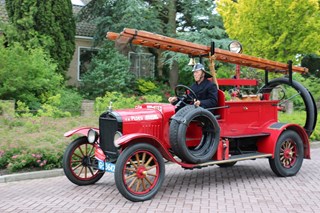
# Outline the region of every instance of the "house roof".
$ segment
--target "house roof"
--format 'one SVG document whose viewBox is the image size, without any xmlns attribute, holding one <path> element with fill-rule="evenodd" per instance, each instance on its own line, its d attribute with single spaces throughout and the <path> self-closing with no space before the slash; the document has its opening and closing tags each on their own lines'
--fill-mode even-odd
<svg viewBox="0 0 320 213">
<path fill-rule="evenodd" d="M 94 35 L 95 30 L 96 26 L 93 24 L 88 22 L 82 21 L 80 22 L 76 22 L 76 36 L 93 37 Z M 5 8 L 5 0 L 0 0 L 0 22 L 8 22 L 8 16 L 7 12 Z M 79 11 L 83 8 L 83 6 L 75 5 L 73 5 L 73 11 L 74 15 L 77 15 Z M 85 5 L 91 1 L 92 0 L 82 0 L 83 4 Z M 1 32 L 1 28 L 0 30 Z"/>
<path fill-rule="evenodd" d="M 96 25 L 90 22 L 82 21 L 77 21 L 76 24 L 76 35 L 78 36 L 93 37 L 96 29 Z M 73 6 L 73 12 L 76 17 L 77 15 L 83 7 L 84 6 L 74 5 Z M 85 1 L 83 0 L 81 1 L 85 4 L 89 2 L 90 1 Z"/>
</svg>

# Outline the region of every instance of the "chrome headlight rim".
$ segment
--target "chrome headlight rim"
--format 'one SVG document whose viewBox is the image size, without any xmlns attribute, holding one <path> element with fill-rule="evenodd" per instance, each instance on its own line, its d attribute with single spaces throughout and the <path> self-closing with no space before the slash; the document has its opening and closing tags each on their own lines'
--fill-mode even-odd
<svg viewBox="0 0 320 213">
<path fill-rule="evenodd" d="M 120 138 L 120 136 L 121 138 L 123 134 L 119 131 L 116 131 L 114 135 L 114 146 L 118 148 L 120 145 L 118 144 L 116 144 L 116 140 Z"/>
<path fill-rule="evenodd" d="M 89 143 L 93 143 L 97 141 L 99 136 L 98 132 L 95 130 L 91 128 L 91 130 L 90 128 L 87 134 L 87 139 Z"/>
<path fill-rule="evenodd" d="M 230 42 L 228 46 L 229 51 L 235 53 L 242 53 L 243 50 L 242 45 L 239 41 L 233 40 L 235 41 Z"/>
</svg>

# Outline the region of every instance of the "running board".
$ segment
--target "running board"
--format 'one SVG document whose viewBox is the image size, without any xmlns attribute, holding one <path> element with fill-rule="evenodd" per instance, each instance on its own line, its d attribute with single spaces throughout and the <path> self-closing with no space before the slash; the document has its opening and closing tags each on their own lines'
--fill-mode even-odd
<svg viewBox="0 0 320 213">
<path fill-rule="evenodd" d="M 229 135 L 225 136 L 223 136 L 223 138 L 234 139 L 244 138 L 259 137 L 263 137 L 270 136 L 270 133 L 266 133 L 262 132 L 262 133 L 255 134 L 243 135 L 227 136 Z"/>
<path fill-rule="evenodd" d="M 256 152 L 252 153 L 244 154 L 231 156 L 228 160 L 226 160 L 212 161 L 195 165 L 193 168 L 199 168 L 213 165 L 218 164 L 228 163 L 238 161 L 254 159 L 259 158 L 265 158 L 272 157 L 272 154 L 267 154 Z"/>
</svg>

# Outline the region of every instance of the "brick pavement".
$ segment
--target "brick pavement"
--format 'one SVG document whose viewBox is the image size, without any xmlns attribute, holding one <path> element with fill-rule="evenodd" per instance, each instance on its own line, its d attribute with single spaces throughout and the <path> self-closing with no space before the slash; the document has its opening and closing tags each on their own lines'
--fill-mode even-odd
<svg viewBox="0 0 320 213">
<path fill-rule="evenodd" d="M 113 174 L 106 174 L 96 185 L 86 186 L 77 186 L 73 184 L 64 176 L 4 183 L 0 184 L 0 213 L 15 212 L 55 212 L 59 213 L 68 212 L 84 213 L 95 212 L 110 212 L 114 213 L 139 212 L 244 212 L 320 212 L 320 148 L 314 148 L 312 152 L 312 160 L 305 160 L 299 173 L 295 177 L 282 178 L 276 177 L 271 170 L 266 159 L 238 162 L 233 168 L 220 168 L 216 166 L 191 171 L 182 169 L 178 165 L 166 164 L 166 174 L 164 184 L 156 196 L 150 201 L 134 203 L 123 198 L 115 186 Z"/>
</svg>

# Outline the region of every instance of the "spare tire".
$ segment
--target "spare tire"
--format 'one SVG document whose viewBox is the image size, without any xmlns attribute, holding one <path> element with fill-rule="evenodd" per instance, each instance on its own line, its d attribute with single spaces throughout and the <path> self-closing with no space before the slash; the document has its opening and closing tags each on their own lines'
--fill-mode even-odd
<svg viewBox="0 0 320 213">
<path fill-rule="evenodd" d="M 291 85 L 290 79 L 286 78 L 277 78 L 270 81 L 269 81 L 267 85 L 265 85 L 261 88 L 260 88 L 259 92 L 266 93 L 270 93 L 273 89 L 279 85 L 284 84 L 285 84 L 292 87 L 293 88 L 299 93 L 303 100 L 305 106 L 306 116 L 306 120 L 304 126 L 304 128 L 309 137 L 310 137 L 314 130 L 316 126 L 317 120 L 317 109 L 314 98 L 307 88 L 306 88 L 301 84 L 298 82 L 293 80 Z"/>
<path fill-rule="evenodd" d="M 220 128 L 218 123 L 214 115 L 209 111 L 201 107 L 195 107 L 194 105 L 190 105 L 182 108 L 171 118 L 170 129 L 170 141 L 171 147 L 174 153 L 183 161 L 188 163 L 192 163 L 196 164 L 206 162 L 212 159 L 217 149 L 220 137 Z M 192 121 L 201 123 L 201 127 L 202 135 L 201 139 L 196 147 L 188 147 L 186 141 L 186 135 L 189 125 Z"/>
</svg>

